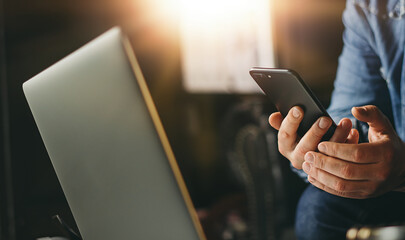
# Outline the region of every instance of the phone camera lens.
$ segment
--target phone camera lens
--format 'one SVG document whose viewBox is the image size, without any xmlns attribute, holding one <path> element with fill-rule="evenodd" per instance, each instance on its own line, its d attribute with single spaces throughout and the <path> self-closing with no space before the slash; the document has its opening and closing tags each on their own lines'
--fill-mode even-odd
<svg viewBox="0 0 405 240">
<path fill-rule="evenodd" d="M 259 73 L 253 73 L 253 77 L 254 76 L 259 79 L 263 77 L 263 74 Z"/>
</svg>

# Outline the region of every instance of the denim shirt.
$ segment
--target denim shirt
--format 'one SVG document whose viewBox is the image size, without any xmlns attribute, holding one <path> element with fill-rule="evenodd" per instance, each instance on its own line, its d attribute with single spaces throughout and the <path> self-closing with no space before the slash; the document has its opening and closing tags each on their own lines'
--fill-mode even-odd
<svg viewBox="0 0 405 240">
<path fill-rule="evenodd" d="M 346 28 L 343 35 L 344 45 L 340 58 L 331 101 L 328 111 L 335 122 L 339 122 L 343 117 L 351 118 L 354 127 L 358 129 L 360 134 L 360 141 L 364 142 L 368 141 L 368 125 L 355 119 L 350 112 L 352 107 L 372 104 L 377 106 L 388 117 L 403 141 L 405 140 L 405 78 L 404 55 L 405 33 L 405 0 L 347 0 L 346 8 L 343 14 L 343 22 Z M 292 168 L 299 176 L 306 180 L 307 174 L 300 170 Z"/>
<path fill-rule="evenodd" d="M 387 116 L 391 121 L 401 139 L 405 141 L 405 79 L 404 56 L 405 32 L 405 0 L 348 0 L 343 15 L 343 22 L 346 28 L 343 35 L 344 47 L 339 60 L 339 64 L 330 106 L 328 110 L 333 119 L 337 122 L 344 117 L 351 118 L 354 124 L 360 131 L 363 142 L 367 140 L 368 125 L 358 121 L 351 115 L 351 107 L 372 104 L 378 106 Z"/>
</svg>

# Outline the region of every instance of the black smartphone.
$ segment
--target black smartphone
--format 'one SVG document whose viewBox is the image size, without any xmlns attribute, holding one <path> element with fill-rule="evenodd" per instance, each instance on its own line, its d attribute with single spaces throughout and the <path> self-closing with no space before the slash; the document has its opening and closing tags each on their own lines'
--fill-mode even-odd
<svg viewBox="0 0 405 240">
<path fill-rule="evenodd" d="M 281 114 L 285 117 L 293 106 L 300 106 L 304 111 L 304 117 L 298 129 L 298 135 L 302 137 L 311 127 L 319 117 L 324 116 L 330 117 L 320 102 L 298 74 L 295 71 L 287 69 L 265 68 L 259 68 L 255 67 L 250 70 L 250 74 L 259 86 L 276 107 Z M 329 140 L 332 136 L 336 128 L 334 121 L 323 138 L 323 141 Z"/>
</svg>

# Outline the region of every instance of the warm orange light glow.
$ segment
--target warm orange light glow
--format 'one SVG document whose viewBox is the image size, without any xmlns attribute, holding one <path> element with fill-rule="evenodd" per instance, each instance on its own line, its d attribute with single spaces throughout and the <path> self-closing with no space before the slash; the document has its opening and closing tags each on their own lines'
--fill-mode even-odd
<svg viewBox="0 0 405 240">
<path fill-rule="evenodd" d="M 172 22 L 178 22 L 178 21 L 199 27 L 215 26 L 217 23 L 227 21 L 237 21 L 245 16 L 249 12 L 254 11 L 259 1 L 255 0 L 148 0 L 147 3 L 149 6 L 149 11 L 159 18 L 159 16 L 166 21 L 161 23 L 165 25 Z M 245 21 L 250 19 L 242 19 Z"/>
<path fill-rule="evenodd" d="M 194 24 L 199 25 L 203 24 L 214 25 L 219 22 L 236 20 L 242 17 L 244 13 L 252 9 L 252 4 L 256 1 L 248 0 L 179 0 L 180 6 L 180 13 L 183 20 L 188 20 L 190 24 Z"/>
<path fill-rule="evenodd" d="M 150 8 L 161 21 L 160 27 L 168 28 L 174 22 L 178 28 L 179 39 L 181 44 L 181 54 L 183 75 L 186 89 L 192 92 L 257 92 L 258 88 L 248 75 L 248 70 L 253 66 L 274 66 L 274 58 L 271 25 L 271 0 L 148 0 L 154 2 L 153 7 Z"/>
</svg>

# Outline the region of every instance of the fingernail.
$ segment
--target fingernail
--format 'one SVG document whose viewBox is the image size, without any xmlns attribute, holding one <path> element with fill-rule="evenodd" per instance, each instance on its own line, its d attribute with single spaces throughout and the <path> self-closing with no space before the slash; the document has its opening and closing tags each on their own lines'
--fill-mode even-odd
<svg viewBox="0 0 405 240">
<path fill-rule="evenodd" d="M 326 152 L 326 148 L 327 149 L 325 145 L 326 144 L 320 143 L 318 146 L 318 150 L 321 152 Z"/>
<path fill-rule="evenodd" d="M 302 166 L 303 166 L 303 168 L 304 172 L 309 173 L 311 169 L 311 164 L 310 164 L 306 162 L 304 162 Z"/>
<path fill-rule="evenodd" d="M 308 152 L 307 154 L 306 152 L 305 158 L 305 162 L 312 163 L 310 164 L 314 163 L 314 155 L 313 154 Z"/>
<path fill-rule="evenodd" d="M 329 125 L 329 120 L 327 118 L 323 117 L 322 117 L 319 122 L 318 126 L 322 129 L 324 129 L 328 127 Z"/>
<path fill-rule="evenodd" d="M 342 126 L 343 128 L 347 128 L 349 124 L 348 123 L 347 121 L 342 121 Z"/>
<path fill-rule="evenodd" d="M 297 118 L 301 117 L 300 116 L 300 112 L 297 108 L 293 108 L 292 112 L 294 117 Z"/>
</svg>

